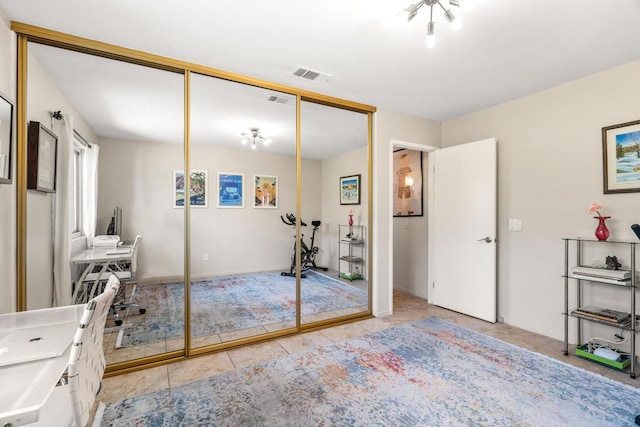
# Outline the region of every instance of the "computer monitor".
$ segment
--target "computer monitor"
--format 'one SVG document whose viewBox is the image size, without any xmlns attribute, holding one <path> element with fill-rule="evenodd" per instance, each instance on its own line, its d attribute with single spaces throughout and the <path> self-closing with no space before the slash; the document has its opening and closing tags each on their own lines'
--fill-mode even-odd
<svg viewBox="0 0 640 427">
<path fill-rule="evenodd" d="M 107 235 L 116 235 L 121 236 L 122 230 L 122 210 L 120 207 L 116 207 L 107 230 Z"/>
</svg>

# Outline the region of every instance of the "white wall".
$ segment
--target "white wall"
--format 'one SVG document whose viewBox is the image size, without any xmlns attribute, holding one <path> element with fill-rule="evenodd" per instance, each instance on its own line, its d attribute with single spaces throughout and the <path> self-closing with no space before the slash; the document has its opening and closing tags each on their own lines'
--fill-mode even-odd
<svg viewBox="0 0 640 427">
<path fill-rule="evenodd" d="M 51 307 L 53 291 L 53 221 L 53 212 L 55 193 L 46 193 L 34 190 L 27 190 L 27 309 L 34 309 Z M 96 137 L 78 112 L 49 77 L 46 71 L 35 57 L 29 53 L 28 59 L 27 86 L 27 121 L 38 121 L 51 130 L 51 124 L 50 111 L 59 111 L 73 116 L 75 129 L 88 141 L 95 141 Z M 53 120 L 53 132 L 58 135 L 63 125 L 62 121 Z"/>
<path fill-rule="evenodd" d="M 374 232 L 373 279 L 374 283 L 373 310 L 375 316 L 384 316 L 392 313 L 392 303 L 391 296 L 393 285 L 392 280 L 391 261 L 393 257 L 393 243 L 389 238 L 393 222 L 391 208 L 392 176 L 391 164 L 392 148 L 392 140 L 397 140 L 429 146 L 440 146 L 441 130 L 440 123 L 419 117 L 381 110 L 376 113 L 374 128 L 373 177 L 374 182 L 373 197 L 374 216 L 373 220 Z M 428 239 L 425 233 L 424 240 Z M 416 231 L 416 236 L 421 232 Z"/>
<path fill-rule="evenodd" d="M 295 157 L 243 150 L 233 150 L 202 146 L 192 147 L 192 169 L 208 170 L 208 208 L 191 208 L 191 274 L 193 278 L 236 273 L 288 269 L 292 251 L 294 231 L 281 222 L 280 216 L 288 212 L 296 213 L 296 176 Z M 116 205 L 123 208 L 123 238 L 132 239 L 137 233 L 143 236 L 139 257 L 139 278 L 144 279 L 182 276 L 184 269 L 184 209 L 172 208 L 172 170 L 183 170 L 183 145 L 101 139 L 101 151 L 99 165 L 98 230 L 102 233 L 106 228 L 113 209 Z M 220 209 L 216 207 L 216 172 L 243 173 L 245 177 L 245 207 L 241 209 Z M 316 184 L 321 181 L 320 161 L 304 160 L 303 165 L 303 215 L 306 222 L 322 217 L 322 203 Z M 278 175 L 278 209 L 253 209 L 253 174 Z M 205 261 L 203 254 L 208 253 L 209 260 Z"/>
<path fill-rule="evenodd" d="M 428 164 L 427 153 L 422 152 L 423 178 L 423 216 L 399 217 L 393 217 L 393 287 L 413 295 L 426 299 L 428 295 L 427 277 L 428 271 L 428 195 L 427 191 L 429 175 L 427 169 Z"/>
<path fill-rule="evenodd" d="M 0 313 L 5 313 L 15 311 L 16 307 L 15 267 L 16 263 L 15 253 L 16 249 L 15 240 L 16 232 L 15 199 L 16 177 L 15 158 L 15 131 L 11 157 L 12 162 L 11 173 L 13 180 L 11 184 L 0 184 L 0 237 L 0 285 Z M 15 110 L 16 84 L 16 39 L 15 34 L 11 32 L 9 20 L 0 8 L 0 91 L 13 102 Z"/>
<path fill-rule="evenodd" d="M 324 235 L 321 247 L 322 265 L 338 271 L 338 224 L 348 225 L 348 213 L 352 209 L 354 225 L 365 225 L 365 243 L 368 251 L 369 243 L 367 234 L 369 229 L 368 206 L 368 166 L 367 158 L 368 148 L 364 147 L 344 153 L 322 161 L 322 194 L 323 204 L 322 215 Z M 339 181 L 340 177 L 348 176 L 361 174 L 361 196 L 360 205 L 340 205 Z M 366 279 L 369 261 L 365 254 L 365 264 L 363 273 Z M 343 264 L 342 271 L 347 267 Z"/>
<path fill-rule="evenodd" d="M 640 119 L 640 60 L 463 117 L 443 123 L 442 134 L 443 147 L 494 137 L 498 139 L 499 188 L 498 193 L 498 313 L 510 324 L 556 338 L 563 338 L 563 280 L 563 237 L 592 237 L 597 222 L 584 211 L 594 200 L 605 206 L 605 213 L 613 217 L 608 222 L 612 239 L 638 241 L 629 226 L 640 221 L 640 193 L 603 195 L 601 127 Z M 614 308 L 628 309 L 628 291 L 623 295 L 613 295 L 608 302 Z M 508 218 L 518 218 L 523 220 L 523 232 L 508 232 Z M 606 252 L 629 262 L 628 251 L 607 246 Z M 611 339 L 614 332 L 610 329 L 603 333 Z"/>
</svg>

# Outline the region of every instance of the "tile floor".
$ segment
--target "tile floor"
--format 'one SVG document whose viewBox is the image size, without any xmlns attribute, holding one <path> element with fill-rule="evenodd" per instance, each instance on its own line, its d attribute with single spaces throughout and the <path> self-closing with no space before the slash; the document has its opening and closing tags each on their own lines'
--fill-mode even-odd
<svg viewBox="0 0 640 427">
<path fill-rule="evenodd" d="M 311 349 L 315 347 L 336 342 L 410 322 L 427 317 L 435 316 L 467 328 L 585 369 L 636 387 L 640 387 L 640 379 L 631 379 L 628 374 L 615 371 L 574 356 L 565 356 L 562 352 L 562 345 L 560 341 L 503 324 L 493 324 L 428 304 L 425 300 L 394 290 L 394 315 L 383 318 L 374 318 L 299 335 L 281 338 L 271 341 L 191 359 L 164 366 L 147 369 L 137 372 L 104 379 L 103 388 L 97 399 L 106 403 L 183 384 L 197 379 L 248 366 L 268 360 L 285 357 L 290 354 Z"/>
</svg>

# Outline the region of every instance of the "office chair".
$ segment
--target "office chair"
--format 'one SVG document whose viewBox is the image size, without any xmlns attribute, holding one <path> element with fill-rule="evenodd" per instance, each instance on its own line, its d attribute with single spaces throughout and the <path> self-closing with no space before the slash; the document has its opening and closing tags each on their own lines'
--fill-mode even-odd
<svg viewBox="0 0 640 427">
<path fill-rule="evenodd" d="M 137 266 L 137 258 L 140 242 L 143 236 L 137 235 L 132 246 L 131 261 L 115 261 L 110 263 L 108 267 L 108 271 L 116 276 L 119 280 L 121 284 L 119 292 L 115 297 L 115 301 L 112 305 L 110 311 L 115 322 L 116 326 L 121 326 L 123 321 L 119 316 L 119 312 L 130 307 L 137 307 L 141 315 L 145 313 L 146 309 L 140 307 L 137 303 L 129 302 L 125 302 L 125 294 L 126 282 L 134 279 L 136 274 Z M 83 281 L 86 283 L 92 283 L 99 278 L 99 273 L 88 273 Z M 102 284 L 102 277 L 100 281 Z"/>
<path fill-rule="evenodd" d="M 135 278 L 137 267 L 137 256 L 140 242 L 142 238 L 141 235 L 137 235 L 134 241 L 132 249 L 132 255 L 131 262 L 123 263 L 119 263 L 118 268 L 113 270 L 113 272 L 118 278 L 122 284 L 120 291 L 116 297 L 116 301 L 112 305 L 110 310 L 117 326 L 121 326 L 123 322 L 119 317 L 118 311 L 122 311 L 128 308 L 133 307 L 138 308 L 140 314 L 144 314 L 147 309 L 139 307 L 139 304 L 132 302 L 125 302 L 125 294 L 126 282 Z"/>
<path fill-rule="evenodd" d="M 72 343 L 68 368 L 68 380 L 67 384 L 56 386 L 41 410 L 39 420 L 29 426 L 68 426 L 83 427 L 87 425 L 94 400 L 99 391 L 105 367 L 105 361 L 102 343 L 106 317 L 120 286 L 118 279 L 115 275 L 110 275 L 103 292 L 87 303 Z"/>
</svg>

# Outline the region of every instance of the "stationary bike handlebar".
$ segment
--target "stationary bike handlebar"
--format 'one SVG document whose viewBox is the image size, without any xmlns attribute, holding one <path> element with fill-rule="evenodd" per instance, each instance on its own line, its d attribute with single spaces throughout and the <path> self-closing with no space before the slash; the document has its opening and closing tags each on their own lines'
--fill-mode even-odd
<svg viewBox="0 0 640 427">
<path fill-rule="evenodd" d="M 281 215 L 281 219 L 284 224 L 291 226 L 295 226 L 296 224 L 296 217 L 291 213 L 287 213 L 286 215 L 285 213 L 286 219 Z M 308 225 L 302 221 L 301 222 L 301 226 L 307 227 L 306 226 Z"/>
</svg>

